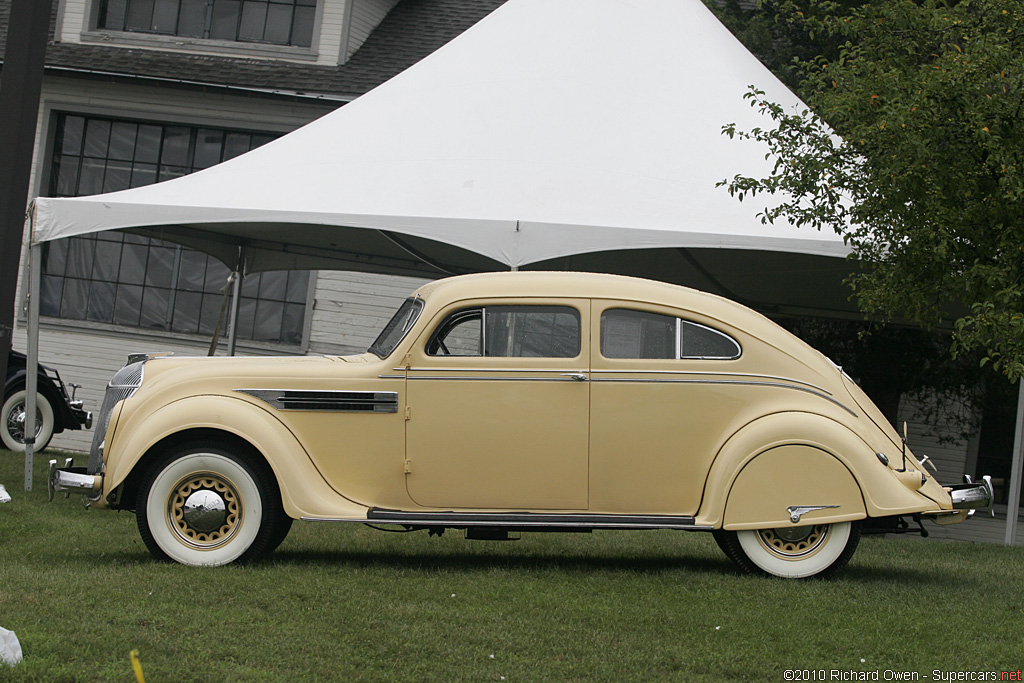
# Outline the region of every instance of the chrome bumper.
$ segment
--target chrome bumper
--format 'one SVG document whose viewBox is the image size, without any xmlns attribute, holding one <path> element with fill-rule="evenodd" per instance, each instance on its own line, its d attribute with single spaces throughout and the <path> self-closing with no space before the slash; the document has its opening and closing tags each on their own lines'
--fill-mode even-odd
<svg viewBox="0 0 1024 683">
<path fill-rule="evenodd" d="M 66 496 L 73 492 L 83 493 L 91 498 L 98 498 L 102 488 L 102 475 L 87 474 L 87 467 L 72 467 L 70 457 L 65 463 L 64 467 L 58 469 L 56 460 L 49 460 L 48 491 L 48 497 L 51 502 L 57 492 L 66 492 Z"/>
<path fill-rule="evenodd" d="M 991 477 L 987 475 L 983 477 L 981 482 L 974 482 L 969 475 L 964 475 L 965 483 L 954 485 L 948 487 L 952 500 L 953 508 L 957 510 L 969 510 L 968 515 L 973 514 L 977 509 L 987 510 L 990 516 L 994 516 L 993 506 L 994 502 L 994 491 Z"/>
</svg>

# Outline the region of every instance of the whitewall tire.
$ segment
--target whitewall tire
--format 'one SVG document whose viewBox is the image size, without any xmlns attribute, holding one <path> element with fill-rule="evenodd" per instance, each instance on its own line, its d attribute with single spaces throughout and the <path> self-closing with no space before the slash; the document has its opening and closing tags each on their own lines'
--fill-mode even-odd
<svg viewBox="0 0 1024 683">
<path fill-rule="evenodd" d="M 837 523 L 759 530 L 727 531 L 722 534 L 723 549 L 748 573 L 761 573 L 786 578 L 805 578 L 813 576 L 829 578 L 846 566 L 860 541 L 860 522 L 841 522 Z"/>
<path fill-rule="evenodd" d="M 136 505 L 138 527 L 146 546 L 156 558 L 173 560 L 186 565 L 213 566 L 256 560 L 274 549 L 287 532 L 292 521 L 283 512 L 276 483 L 268 468 L 227 449 L 216 447 L 186 447 L 177 450 L 155 463 L 144 477 L 139 487 Z"/>
<path fill-rule="evenodd" d="M 0 439 L 6 449 L 18 452 L 25 452 L 25 446 L 26 391 L 22 389 L 13 393 L 4 401 L 0 415 Z M 34 452 L 39 452 L 45 449 L 53 436 L 54 424 L 54 414 L 52 406 L 44 394 L 37 392 L 36 409 L 36 437 L 34 447 Z"/>
</svg>

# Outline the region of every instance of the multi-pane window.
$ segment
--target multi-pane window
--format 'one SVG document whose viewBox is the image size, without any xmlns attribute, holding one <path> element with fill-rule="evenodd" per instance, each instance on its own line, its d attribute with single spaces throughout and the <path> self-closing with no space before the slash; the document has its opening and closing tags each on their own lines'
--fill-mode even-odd
<svg viewBox="0 0 1024 683">
<path fill-rule="evenodd" d="M 116 232 L 103 232 L 48 243 L 44 256 L 40 306 L 42 315 L 193 334 L 212 335 L 220 317 L 230 269 L 211 256 L 160 240 Z M 260 146 L 275 136 L 268 134 L 62 114 L 58 116 L 50 185 L 50 196 L 76 196 L 126 189 L 188 174 Z M 256 273 L 245 278 L 241 292 L 238 339 L 301 344 L 309 274 L 305 271 Z"/>
<path fill-rule="evenodd" d="M 306 47 L 311 45 L 316 6 L 316 0 L 101 0 L 97 27 L 116 31 L 139 32 L 189 37 L 265 43 Z"/>
</svg>

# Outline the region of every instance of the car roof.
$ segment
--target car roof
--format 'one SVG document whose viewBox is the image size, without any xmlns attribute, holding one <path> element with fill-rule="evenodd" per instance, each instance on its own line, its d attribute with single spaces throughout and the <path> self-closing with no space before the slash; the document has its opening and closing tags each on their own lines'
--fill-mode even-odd
<svg viewBox="0 0 1024 683">
<path fill-rule="evenodd" d="M 438 298 L 446 302 L 487 297 L 501 298 L 522 297 L 612 299 L 652 303 L 698 311 L 717 317 L 721 315 L 731 318 L 748 316 L 763 317 L 750 309 L 730 300 L 698 290 L 648 279 L 598 273 L 539 271 L 506 271 L 456 276 L 431 282 L 418 289 L 415 295 L 427 300 Z"/>
</svg>

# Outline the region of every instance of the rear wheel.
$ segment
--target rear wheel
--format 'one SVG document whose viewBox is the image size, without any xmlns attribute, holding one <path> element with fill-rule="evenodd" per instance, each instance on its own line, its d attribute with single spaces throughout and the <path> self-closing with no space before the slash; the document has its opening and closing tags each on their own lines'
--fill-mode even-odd
<svg viewBox="0 0 1024 683">
<path fill-rule="evenodd" d="M 827 578 L 833 576 L 845 567 L 855 551 L 860 539 L 860 522 L 841 522 L 835 523 L 759 530 L 723 531 L 717 536 L 724 551 L 748 573 L 772 575 L 787 578 L 804 578 L 812 576 Z"/>
<path fill-rule="evenodd" d="M 173 560 L 183 564 L 212 566 L 256 560 L 270 552 L 284 539 L 292 520 L 284 513 L 277 484 L 269 468 L 229 448 L 196 446 L 192 445 L 175 450 L 154 464 L 142 479 L 136 502 L 137 524 L 147 548 L 156 558 Z"/>
<path fill-rule="evenodd" d="M 5 448 L 18 452 L 25 452 L 25 443 L 26 401 L 27 393 L 23 388 L 10 394 L 4 401 L 0 415 L 0 438 Z M 39 452 L 45 449 L 52 438 L 55 424 L 53 408 L 45 395 L 37 391 L 36 400 L 36 436 L 33 451 Z"/>
</svg>

